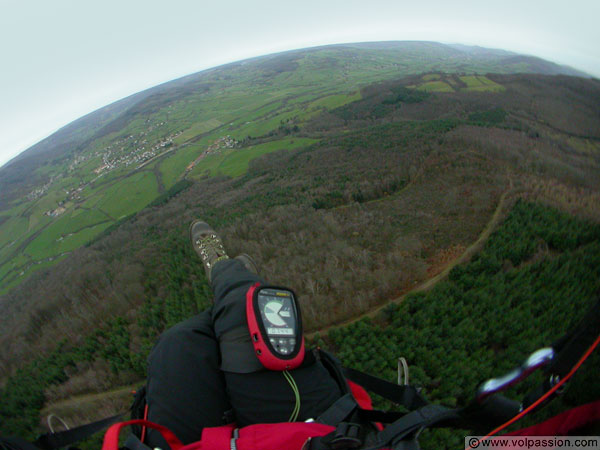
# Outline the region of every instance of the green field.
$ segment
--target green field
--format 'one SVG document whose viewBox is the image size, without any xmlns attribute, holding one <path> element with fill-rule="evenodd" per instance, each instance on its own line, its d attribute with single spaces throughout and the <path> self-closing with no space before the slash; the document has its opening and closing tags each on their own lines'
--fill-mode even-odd
<svg viewBox="0 0 600 450">
<path fill-rule="evenodd" d="M 204 138 L 201 143 L 196 143 L 183 148 L 179 150 L 174 154 L 170 156 L 160 163 L 160 171 L 162 178 L 162 182 L 167 189 L 176 183 L 179 178 L 184 174 L 186 167 L 200 155 L 206 146 L 206 141 Z"/>
<path fill-rule="evenodd" d="M 426 75 L 425 75 L 421 78 L 425 81 L 433 81 L 441 79 L 439 74 L 428 74 Z"/>
<path fill-rule="evenodd" d="M 103 193 L 103 197 L 102 201 L 98 203 L 97 208 L 111 217 L 112 219 L 117 220 L 132 213 L 140 210 L 153 200 L 158 195 L 157 184 L 155 177 L 153 173 L 144 171 L 131 176 L 107 189 Z"/>
<path fill-rule="evenodd" d="M 360 91 L 352 94 L 346 94 L 332 95 L 320 98 L 310 103 L 308 107 L 310 109 L 322 108 L 329 109 L 334 109 L 344 105 L 361 99 Z"/>
<path fill-rule="evenodd" d="M 442 81 L 429 81 L 418 86 L 418 89 L 428 92 L 454 92 L 454 89 L 446 83 Z"/>
<path fill-rule="evenodd" d="M 248 136 L 257 137 L 267 135 L 269 132 L 277 130 L 281 125 L 286 124 L 288 120 L 292 120 L 302 111 L 299 109 L 289 109 L 284 112 L 261 120 L 261 119 L 250 121 L 250 123 L 245 124 L 236 130 L 231 130 L 231 134 L 239 139 L 242 139 Z"/>
<path fill-rule="evenodd" d="M 310 145 L 317 141 L 313 139 L 301 138 L 294 138 L 275 141 L 246 148 L 224 150 L 217 154 L 208 156 L 197 165 L 192 172 L 192 175 L 197 177 L 208 174 L 212 176 L 224 175 L 234 177 L 243 175 L 248 169 L 250 161 L 261 156 L 275 151 L 289 149 L 297 148 Z"/>
<path fill-rule="evenodd" d="M 0 267 L 0 279 L 2 279 L 6 276 L 13 271 L 19 271 L 18 269 L 25 266 L 30 260 L 26 255 L 20 254 L 14 258 L 8 263 Z"/>
<path fill-rule="evenodd" d="M 0 267 L 1 292 L 5 292 L 35 271 L 55 263 L 58 257 L 74 250 L 89 242 L 117 220 L 141 209 L 158 196 L 158 184 L 152 172 L 143 171 L 121 180 L 96 187 L 92 190 L 90 198 L 77 208 L 70 204 L 65 204 L 67 210 L 58 217 L 52 218 L 38 212 L 49 207 L 56 208 L 47 198 L 59 198 L 58 190 L 53 191 L 52 196 L 44 197 L 44 201 L 37 202 L 29 219 L 22 217 L 13 217 L 2 224 L 2 236 L 6 245 L 0 249 L 0 254 L 5 262 Z M 13 255 L 16 247 L 23 242 L 25 237 L 45 226 L 37 236 L 26 246 L 22 255 Z M 13 245 L 7 245 L 14 241 Z"/>
<path fill-rule="evenodd" d="M 194 124 L 194 125 L 186 130 L 173 141 L 177 144 L 180 144 L 185 142 L 192 138 L 210 131 L 222 125 L 222 123 L 218 120 L 213 118 L 205 121 Z"/>
<path fill-rule="evenodd" d="M 490 80 L 484 76 L 461 76 L 460 80 L 467 84 L 466 90 L 471 91 L 479 91 L 498 92 L 502 92 L 506 89 L 504 87 Z"/>
<path fill-rule="evenodd" d="M 468 91 L 491 92 L 503 92 L 505 88 L 482 75 L 455 76 L 446 74 L 445 75 L 435 74 L 428 74 L 421 77 L 422 82 L 412 86 L 411 87 L 428 92 L 453 92 L 463 90 Z M 461 85 L 461 82 L 467 86 Z"/>
<path fill-rule="evenodd" d="M 90 210 L 78 209 L 72 212 L 68 212 L 61 216 L 44 230 L 40 235 L 27 246 L 25 252 L 34 259 L 37 260 L 70 251 L 80 246 L 81 242 L 85 243 L 87 238 L 93 235 L 94 225 L 105 223 L 111 221 L 106 215 L 97 210 Z"/>
<path fill-rule="evenodd" d="M 20 216 L 13 216 L 6 221 L 2 225 L 2 232 L 0 235 L 0 248 L 1 248 L 22 236 L 22 235 L 26 233 L 29 221 L 28 219 Z"/>
</svg>

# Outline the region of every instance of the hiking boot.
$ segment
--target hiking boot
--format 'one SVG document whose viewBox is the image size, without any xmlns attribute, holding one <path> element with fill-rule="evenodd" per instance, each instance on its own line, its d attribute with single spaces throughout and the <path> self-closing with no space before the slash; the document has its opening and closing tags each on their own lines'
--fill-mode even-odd
<svg viewBox="0 0 600 450">
<path fill-rule="evenodd" d="M 237 256 L 234 259 L 241 261 L 245 268 L 252 273 L 256 275 L 258 275 L 258 267 L 254 260 L 248 255 L 246 254 L 241 254 Z"/>
<path fill-rule="evenodd" d="M 218 261 L 230 259 L 223 246 L 221 239 L 212 228 L 212 227 L 205 222 L 198 220 L 190 224 L 190 236 L 192 243 L 194 249 L 203 262 L 207 278 L 211 282 L 211 270 Z"/>
</svg>

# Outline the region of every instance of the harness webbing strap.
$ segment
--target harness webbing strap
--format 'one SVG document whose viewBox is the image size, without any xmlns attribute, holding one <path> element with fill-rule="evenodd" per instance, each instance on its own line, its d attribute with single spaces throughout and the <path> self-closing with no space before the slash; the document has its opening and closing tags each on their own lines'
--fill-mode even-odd
<svg viewBox="0 0 600 450">
<path fill-rule="evenodd" d="M 29 442 L 26 441 L 21 438 L 12 436 L 8 437 L 7 435 L 6 437 L 0 436 L 0 450 L 39 450 L 39 447 L 35 446 Z"/>
<path fill-rule="evenodd" d="M 146 445 L 138 438 L 133 434 L 130 433 L 124 444 L 124 448 L 128 450 L 152 450 L 151 448 Z"/>
<path fill-rule="evenodd" d="M 377 434 L 377 446 L 375 448 L 392 443 L 398 442 L 408 436 L 412 433 L 420 429 L 442 421 L 461 418 L 456 410 L 437 405 L 430 404 L 411 412 L 407 414 L 388 426 Z"/>
<path fill-rule="evenodd" d="M 407 446 L 411 444 L 410 436 L 423 428 L 442 422 L 453 421 L 460 419 L 459 411 L 438 405 L 427 405 L 403 415 L 384 429 L 376 434 L 374 439 L 370 439 L 370 442 L 362 446 L 357 444 L 355 438 L 344 446 L 345 442 L 340 435 L 340 424 L 334 433 L 333 432 L 325 436 L 313 438 L 310 442 L 310 450 L 329 450 L 333 449 L 337 450 L 355 448 L 360 448 L 363 450 L 376 450 L 386 448 L 395 448 L 398 443 L 408 438 Z M 376 417 L 379 412 L 375 411 L 367 411 L 361 410 L 361 415 L 363 413 L 372 418 Z M 338 442 L 333 442 L 335 437 Z"/>
<path fill-rule="evenodd" d="M 356 402 L 351 394 L 346 394 L 341 397 L 335 402 L 323 413 L 316 419 L 316 421 L 323 424 L 335 426 L 341 422 L 345 421 L 356 409 L 358 406 Z"/>
<path fill-rule="evenodd" d="M 344 374 L 350 380 L 360 385 L 364 388 L 412 411 L 430 403 L 419 393 L 415 387 L 407 385 L 398 385 L 374 376 L 349 368 L 344 368 Z"/>
</svg>

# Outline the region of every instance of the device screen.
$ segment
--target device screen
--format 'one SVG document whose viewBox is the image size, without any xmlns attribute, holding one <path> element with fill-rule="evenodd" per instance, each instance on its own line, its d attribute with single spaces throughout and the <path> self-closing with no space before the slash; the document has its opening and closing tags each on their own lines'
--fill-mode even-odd
<svg viewBox="0 0 600 450">
<path fill-rule="evenodd" d="M 278 289 L 261 289 L 258 294 L 258 307 L 267 336 L 274 350 L 282 355 L 288 355 L 292 353 L 296 345 L 297 319 L 293 294 L 289 291 Z"/>
</svg>

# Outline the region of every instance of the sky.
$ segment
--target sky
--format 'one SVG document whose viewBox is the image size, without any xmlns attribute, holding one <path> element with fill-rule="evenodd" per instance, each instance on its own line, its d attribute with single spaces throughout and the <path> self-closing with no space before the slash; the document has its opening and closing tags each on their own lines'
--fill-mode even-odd
<svg viewBox="0 0 600 450">
<path fill-rule="evenodd" d="M 561 64 L 566 64 L 600 78 L 600 28 L 596 23 L 600 14 L 600 0 L 505 0 L 498 2 L 455 0 L 404 1 L 400 0 L 304 0 L 300 1 L 268 0 L 208 2 L 204 0 L 98 0 L 0 0 L 0 165 L 79 117 L 129 95 L 170 80 L 229 62 L 281 51 L 335 43 L 395 40 L 426 40 L 498 48 L 536 56 Z"/>
</svg>

